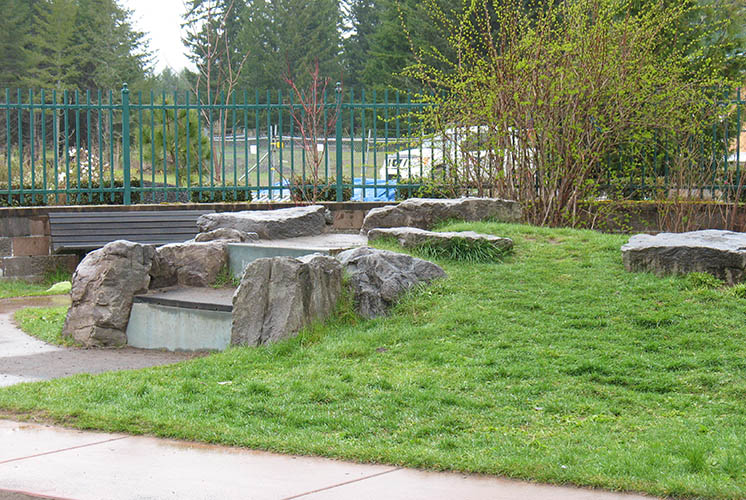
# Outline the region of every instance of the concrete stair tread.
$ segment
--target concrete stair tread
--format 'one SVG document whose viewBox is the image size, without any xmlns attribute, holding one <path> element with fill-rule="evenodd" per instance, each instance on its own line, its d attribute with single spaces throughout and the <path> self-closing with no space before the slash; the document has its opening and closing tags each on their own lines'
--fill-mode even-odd
<svg viewBox="0 0 746 500">
<path fill-rule="evenodd" d="M 231 287 L 221 288 L 183 287 L 170 287 L 161 289 L 154 290 L 144 295 L 139 295 L 134 298 L 134 303 L 146 303 L 193 309 L 210 310 L 232 312 L 232 299 L 235 289 Z"/>
<path fill-rule="evenodd" d="M 367 244 L 367 237 L 359 234 L 341 233 L 325 233 L 325 234 L 292 238 L 276 239 L 262 239 L 244 243 L 231 243 L 231 245 L 236 245 L 271 248 L 294 248 L 306 250 L 316 250 L 334 253 L 335 250 L 340 251 Z"/>
</svg>

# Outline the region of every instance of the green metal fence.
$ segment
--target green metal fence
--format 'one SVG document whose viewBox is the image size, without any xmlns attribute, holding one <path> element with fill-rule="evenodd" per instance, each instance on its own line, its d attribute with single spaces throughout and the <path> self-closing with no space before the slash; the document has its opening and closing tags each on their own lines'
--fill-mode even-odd
<svg viewBox="0 0 746 500">
<path fill-rule="evenodd" d="M 380 168 L 388 154 L 397 157 L 405 150 L 412 151 L 422 130 L 414 113 L 424 107 L 409 96 L 391 92 L 371 93 L 335 90 L 324 96 L 315 119 L 324 127 L 310 132 L 309 117 L 302 105 L 280 91 L 212 96 L 197 94 L 147 94 L 130 92 L 126 83 L 120 92 L 5 91 L 0 97 L 0 197 L 9 205 L 145 203 L 268 200 L 318 198 L 341 201 L 352 197 L 353 191 L 364 191 L 365 199 L 380 192 L 383 197 L 393 198 L 393 192 L 417 187 L 417 183 L 390 182 Z"/>
<path fill-rule="evenodd" d="M 438 164 L 450 157 L 457 163 L 460 154 L 443 139 L 438 144 L 422 125 L 419 114 L 426 106 L 407 94 L 334 89 L 324 96 L 314 115 L 283 91 L 208 95 L 188 93 L 154 94 L 128 91 L 126 83 L 119 92 L 6 90 L 0 93 L 0 205 L 109 204 L 267 200 L 391 200 L 409 195 L 426 177 L 435 178 Z M 740 169 L 746 158 L 741 152 L 742 108 L 745 103 L 739 92 L 721 99 L 724 119 L 712 127 L 712 140 L 691 168 L 708 173 L 696 187 L 701 198 L 724 198 L 741 184 Z M 669 171 L 677 146 L 655 139 L 645 148 L 628 151 L 623 148 L 608 158 L 604 173 L 609 177 L 605 194 L 614 192 L 628 198 L 651 198 L 661 189 L 678 188 Z M 318 124 L 314 132 L 308 133 L 312 123 Z M 501 170 L 506 160 L 496 162 Z M 451 137 L 451 145 L 460 143 Z"/>
</svg>

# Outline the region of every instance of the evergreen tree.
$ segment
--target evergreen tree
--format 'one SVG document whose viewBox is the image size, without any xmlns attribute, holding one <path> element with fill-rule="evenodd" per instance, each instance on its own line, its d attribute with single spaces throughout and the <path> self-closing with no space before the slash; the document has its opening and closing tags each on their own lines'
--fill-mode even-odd
<svg viewBox="0 0 746 500">
<path fill-rule="evenodd" d="M 26 79 L 30 62 L 30 52 L 28 46 L 30 38 L 30 12 L 28 3 L 23 0 L 0 0 L 0 44 L 0 88 L 11 87 L 18 87 L 26 84 Z"/>
<path fill-rule="evenodd" d="M 362 81 L 366 86 L 380 89 L 393 86 L 402 89 L 408 89 L 416 86 L 416 82 L 400 74 L 404 68 L 417 62 L 417 56 L 425 57 L 430 63 L 443 66 L 442 62 L 438 63 L 432 56 L 434 49 L 447 59 L 456 60 L 446 38 L 423 2 L 416 0 L 380 0 L 380 21 L 371 38 L 370 48 L 362 75 Z M 451 1 L 441 0 L 439 2 L 445 12 L 455 16 Z"/>
<path fill-rule="evenodd" d="M 356 87 L 362 85 L 365 66 L 371 49 L 372 37 L 376 31 L 380 22 L 379 11 L 380 0 L 352 0 L 347 4 L 345 15 L 346 27 L 351 30 L 351 34 L 343 41 L 343 59 L 346 83 L 348 87 Z"/>
<path fill-rule="evenodd" d="M 143 34 L 134 30 L 130 23 L 130 12 L 120 7 L 115 0 L 77 0 L 78 6 L 73 41 L 78 48 L 75 55 L 75 64 L 80 75 L 76 79 L 77 89 L 119 89 L 123 82 L 128 82 L 132 88 L 143 83 L 149 62 L 149 56 Z"/>
<path fill-rule="evenodd" d="M 167 66 L 159 73 L 150 78 L 148 90 L 153 90 L 156 95 L 161 95 L 165 93 L 172 96 L 174 92 L 181 96 L 192 90 L 193 86 L 191 79 L 193 75 L 186 69 L 176 72 Z"/>
<path fill-rule="evenodd" d="M 35 32 L 30 40 L 33 52 L 30 83 L 34 86 L 43 88 L 61 90 L 68 88 L 73 84 L 78 73 L 75 66 L 75 55 L 79 50 L 73 40 L 77 10 L 76 0 L 51 0 L 38 3 L 35 7 Z"/>
<path fill-rule="evenodd" d="M 321 75 L 335 79 L 341 78 L 340 50 L 341 44 L 339 27 L 341 20 L 338 0 L 316 0 L 312 2 L 301 0 L 254 0 L 247 5 L 242 14 L 243 30 L 241 34 L 241 46 L 248 55 L 247 66 L 252 69 L 246 72 L 242 84 L 248 88 L 270 89 L 284 86 L 282 76 L 290 76 L 299 87 L 305 87 L 310 79 L 309 72 L 318 60 Z"/>
</svg>

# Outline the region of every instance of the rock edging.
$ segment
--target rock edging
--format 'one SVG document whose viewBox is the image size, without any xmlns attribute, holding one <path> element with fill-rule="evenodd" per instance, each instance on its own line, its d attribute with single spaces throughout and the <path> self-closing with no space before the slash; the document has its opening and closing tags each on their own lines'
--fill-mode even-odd
<svg viewBox="0 0 746 500">
<path fill-rule="evenodd" d="M 474 221 L 493 219 L 505 222 L 519 222 L 523 216 L 519 202 L 495 198 L 486 198 L 468 197 L 456 199 L 438 199 L 416 198 L 408 199 L 396 205 L 374 208 L 370 210 L 364 219 L 360 234 L 367 234 L 372 229 L 378 228 L 411 227 L 428 230 L 439 222 L 451 219 Z"/>
</svg>

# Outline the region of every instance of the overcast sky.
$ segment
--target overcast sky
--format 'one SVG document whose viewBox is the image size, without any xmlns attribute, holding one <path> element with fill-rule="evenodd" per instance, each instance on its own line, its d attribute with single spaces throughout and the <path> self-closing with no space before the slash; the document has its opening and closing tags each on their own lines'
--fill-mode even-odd
<svg viewBox="0 0 746 500">
<path fill-rule="evenodd" d="M 135 28 L 145 33 L 147 38 L 150 42 L 150 48 L 155 56 L 155 71 L 159 72 L 166 67 L 170 67 L 177 72 L 185 67 L 194 67 L 185 57 L 185 49 L 181 41 L 181 29 L 182 15 L 185 11 L 183 0 L 120 0 L 120 5 L 132 11 L 132 19 Z"/>
</svg>

